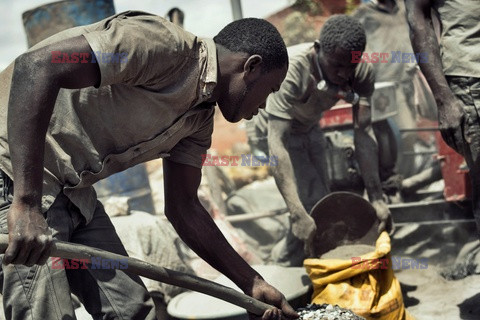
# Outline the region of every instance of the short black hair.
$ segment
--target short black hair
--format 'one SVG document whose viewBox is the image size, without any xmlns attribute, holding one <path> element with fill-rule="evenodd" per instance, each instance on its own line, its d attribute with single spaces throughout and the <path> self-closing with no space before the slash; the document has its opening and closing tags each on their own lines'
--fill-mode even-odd
<svg viewBox="0 0 480 320">
<path fill-rule="evenodd" d="M 324 24 L 320 33 L 319 40 L 322 50 L 327 53 L 333 53 L 337 47 L 349 51 L 364 51 L 366 44 L 366 35 L 363 27 L 355 18 L 345 15 L 333 15 Z"/>
<path fill-rule="evenodd" d="M 223 46 L 233 52 L 243 52 L 251 55 L 256 54 L 261 55 L 264 66 L 263 72 L 268 72 L 272 70 L 288 66 L 288 56 L 285 43 L 277 29 L 270 23 L 264 19 L 252 18 L 246 18 L 232 22 L 223 28 L 213 39 L 215 43 Z"/>
</svg>

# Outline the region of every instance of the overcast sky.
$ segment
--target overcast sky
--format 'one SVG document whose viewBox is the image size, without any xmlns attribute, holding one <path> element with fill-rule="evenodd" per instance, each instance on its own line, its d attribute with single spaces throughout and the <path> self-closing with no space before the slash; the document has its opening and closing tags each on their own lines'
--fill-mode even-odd
<svg viewBox="0 0 480 320">
<path fill-rule="evenodd" d="M 163 16 L 173 7 L 177 7 L 185 12 L 185 16 L 184 25 L 185 29 L 197 35 L 205 37 L 212 37 L 224 26 L 232 21 L 232 12 L 229 0 L 119 0 L 114 0 L 115 8 L 117 13 L 127 10 L 140 10 L 145 11 Z M 0 0 L 0 71 L 4 68 L 17 56 L 27 49 L 26 37 L 21 17 L 23 12 L 53 1 L 31 0 Z M 263 18 L 284 8 L 291 3 L 289 0 L 242 0 L 243 17 L 254 17 Z"/>
</svg>

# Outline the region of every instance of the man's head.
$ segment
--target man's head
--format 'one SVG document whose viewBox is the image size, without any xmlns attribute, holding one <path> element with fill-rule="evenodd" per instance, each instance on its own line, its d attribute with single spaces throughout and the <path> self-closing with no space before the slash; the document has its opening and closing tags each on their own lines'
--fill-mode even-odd
<svg viewBox="0 0 480 320">
<path fill-rule="evenodd" d="M 366 34 L 361 24 L 352 17 L 344 15 L 334 15 L 327 20 L 320 33 L 319 40 L 315 42 L 315 48 L 318 54 L 319 60 L 323 74 L 329 81 L 337 85 L 342 86 L 346 85 L 353 76 L 355 71 L 356 64 L 352 62 L 351 51 L 357 51 L 364 52 L 366 44 Z"/>
<path fill-rule="evenodd" d="M 250 119 L 253 115 L 257 114 L 260 107 L 264 107 L 266 99 L 270 93 L 279 89 L 281 83 L 285 77 L 288 66 L 288 56 L 285 44 L 281 36 L 274 26 L 262 19 L 248 18 L 232 22 L 219 32 L 214 38 L 217 47 L 219 66 L 219 81 L 216 89 L 215 98 L 225 118 L 231 122 L 237 122 L 243 118 Z"/>
</svg>

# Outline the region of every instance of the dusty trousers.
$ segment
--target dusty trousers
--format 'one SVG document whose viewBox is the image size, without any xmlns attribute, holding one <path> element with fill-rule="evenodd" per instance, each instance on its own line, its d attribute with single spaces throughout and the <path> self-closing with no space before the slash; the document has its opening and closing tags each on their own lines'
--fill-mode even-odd
<svg viewBox="0 0 480 320">
<path fill-rule="evenodd" d="M 462 103 L 465 114 L 463 123 L 455 129 L 459 131 L 456 136 L 461 137 L 461 140 L 456 140 L 449 145 L 464 157 L 469 168 L 469 174 L 472 187 L 472 196 L 473 212 L 477 227 L 477 236 L 480 237 L 480 78 L 468 77 L 446 76 L 447 80 L 451 90 L 459 101 Z M 442 135 L 448 145 L 444 131 Z"/>
<path fill-rule="evenodd" d="M 22 265 L 2 265 L 1 284 L 5 314 L 6 319 L 41 319 L 56 319 L 61 320 L 76 319 L 70 293 L 74 293 L 80 300 L 94 319 L 155 319 L 155 312 L 153 302 L 139 277 L 128 274 L 122 271 L 108 268 L 104 269 L 92 269 L 90 265 L 85 269 L 80 268 L 71 269 L 52 267 L 53 258 L 48 258 L 46 265 L 29 267 Z M 126 251 L 101 203 L 97 201 L 97 205 L 92 221 L 86 225 L 77 207 L 61 192 L 48 211 L 44 214 L 54 239 L 91 246 L 126 256 Z M 8 233 L 7 224 L 7 213 L 12 200 L 12 183 L 4 173 L 0 170 L 0 183 L 2 183 L 0 202 L 0 233 Z M 0 255 L 0 260 L 3 260 L 3 255 Z"/>
</svg>

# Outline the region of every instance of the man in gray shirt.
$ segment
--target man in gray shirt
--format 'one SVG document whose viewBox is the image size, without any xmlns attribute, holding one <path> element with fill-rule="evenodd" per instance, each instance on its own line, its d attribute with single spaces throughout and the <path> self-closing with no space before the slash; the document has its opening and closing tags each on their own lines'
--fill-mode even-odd
<svg viewBox="0 0 480 320">
<path fill-rule="evenodd" d="M 260 111 L 249 125 L 249 138 L 253 145 L 261 149 L 267 154 L 278 157 L 278 165 L 272 167 L 273 176 L 291 214 L 292 233 L 285 238 L 285 250 L 280 250 L 283 256 L 275 259 L 286 265 L 301 265 L 304 257 L 303 250 L 309 254 L 311 241 L 315 231 L 315 224 L 308 213 L 315 203 L 330 192 L 326 170 L 325 146 L 326 142 L 319 124 L 322 113 L 335 105 L 341 98 L 340 92 L 358 95 L 358 101 L 353 102 L 354 133 L 355 150 L 367 192 L 381 222 L 379 230 L 391 230 L 392 224 L 390 212 L 384 200 L 379 177 L 378 150 L 370 123 L 370 98 L 374 90 L 374 76 L 370 64 L 352 63 L 351 51 L 364 51 L 366 39 L 364 30 L 358 21 L 349 16 L 339 15 L 329 18 L 323 27 L 318 41 L 313 44 L 303 44 L 288 48 L 290 63 L 286 78 L 279 90 L 268 97 L 266 109 Z M 331 88 L 326 90 L 318 86 Z"/>
<path fill-rule="evenodd" d="M 480 14 L 480 2 L 468 0 L 406 0 L 407 17 L 411 30 L 411 38 L 413 49 L 418 53 L 422 53 L 428 57 L 428 63 L 421 63 L 420 67 L 426 78 L 434 95 L 437 104 L 439 125 L 442 136 L 446 143 L 464 157 L 469 168 L 472 188 L 473 211 L 480 237 Z M 439 29 L 434 28 L 434 22 L 440 21 Z"/>
<path fill-rule="evenodd" d="M 413 79 L 417 72 L 417 64 L 413 61 L 397 61 L 395 55 L 396 51 L 400 55 L 413 52 L 409 39 L 409 33 L 403 0 L 373 0 L 359 6 L 352 14 L 364 27 L 367 37 L 366 53 L 370 56 L 374 54 L 383 54 L 385 58 L 374 63 L 370 62 L 374 71 L 376 82 L 395 82 L 396 86 L 395 95 L 397 114 L 392 117 L 399 129 L 411 129 L 416 127 L 416 117 Z M 376 137 L 381 137 L 379 143 L 386 144 L 382 149 L 390 151 L 381 153 L 381 157 L 388 157 L 383 162 L 384 166 L 379 169 L 382 182 L 395 177 L 394 167 L 398 168 L 398 172 L 407 177 L 416 173 L 415 169 L 414 156 L 404 156 L 402 152 L 397 152 L 397 143 L 387 119 L 374 122 L 373 128 L 379 132 Z M 415 132 L 403 132 L 401 138 L 402 150 L 412 152 L 417 136 Z"/>
<path fill-rule="evenodd" d="M 78 296 L 92 316 L 97 319 L 154 319 L 152 301 L 140 279 L 118 270 L 88 268 L 79 270 L 52 269 L 52 261 L 48 259 L 52 238 L 91 246 L 125 255 L 125 251 L 107 214 L 97 199 L 92 183 L 142 162 L 164 157 L 165 213 L 180 236 L 197 254 L 228 277 L 247 294 L 277 306 L 265 312 L 264 318 L 295 318 L 296 314 L 279 291 L 271 286 L 234 251 L 198 200 L 197 191 L 201 177 L 202 156 L 210 146 L 213 127 L 214 104 L 218 105 L 224 117 L 231 122 L 253 117 L 264 104 L 269 93 L 278 90 L 287 72 L 288 58 L 284 42 L 276 29 L 265 20 L 249 18 L 234 22 L 223 29 L 213 40 L 199 38 L 162 18 L 145 12 L 127 11 L 93 24 L 63 31 L 43 41 L 20 56 L 0 74 L 0 177 L 3 184 L 0 208 L 0 232 L 9 234 L 9 244 L 3 259 L 3 300 L 7 319 L 71 319 L 75 317 L 70 296 L 70 290 Z"/>
</svg>

